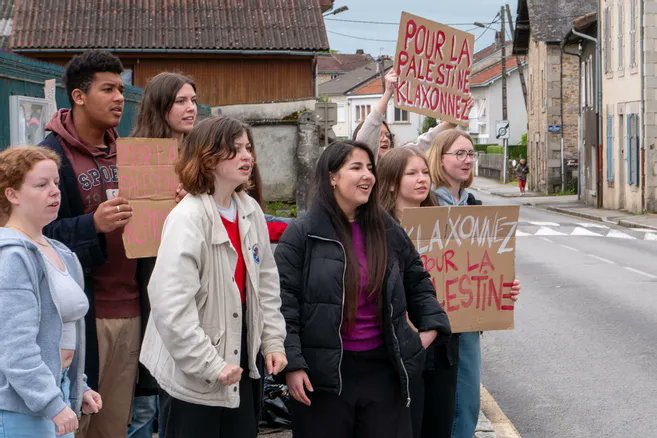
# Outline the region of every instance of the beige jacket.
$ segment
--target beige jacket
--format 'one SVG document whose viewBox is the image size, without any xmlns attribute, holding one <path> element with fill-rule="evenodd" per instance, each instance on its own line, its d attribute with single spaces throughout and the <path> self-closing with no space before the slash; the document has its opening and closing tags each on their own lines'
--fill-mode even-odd
<svg viewBox="0 0 657 438">
<path fill-rule="evenodd" d="M 233 277 L 237 261 L 237 254 L 230 241 L 213 198 L 208 194 L 196 196 L 187 195 L 172 211 L 166 220 L 154 270 L 148 288 L 151 310 L 139 359 L 156 379 L 161 388 L 175 398 L 191 403 L 234 408 L 239 406 L 239 385 L 224 386 L 218 382 L 218 375 L 228 363 L 239 365 L 242 327 L 242 307 L 239 291 Z M 254 199 L 243 193 L 233 194 L 237 207 L 240 234 L 247 273 L 246 287 L 249 377 L 260 378 L 255 363 L 257 353 L 260 349 L 264 355 L 274 352 L 284 352 L 285 324 L 280 308 L 281 304 L 278 273 L 272 254 L 264 215 Z"/>
</svg>

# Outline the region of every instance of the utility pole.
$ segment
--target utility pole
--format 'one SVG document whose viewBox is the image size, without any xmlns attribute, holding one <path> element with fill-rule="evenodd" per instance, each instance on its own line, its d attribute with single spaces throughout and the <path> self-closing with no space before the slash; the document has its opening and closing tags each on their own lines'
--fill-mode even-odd
<svg viewBox="0 0 657 438">
<path fill-rule="evenodd" d="M 522 66 L 520 57 L 516 55 L 516 61 L 524 100 L 526 108 L 527 110 L 527 88 L 524 74 Z M 508 3 L 505 6 L 508 19 L 509 28 L 512 35 L 514 35 L 514 27 L 510 7 Z"/>
<path fill-rule="evenodd" d="M 502 80 L 502 106 L 503 120 L 508 121 L 507 106 L 507 92 L 506 69 L 506 48 L 505 31 L 506 33 L 505 24 L 505 10 L 504 6 L 501 6 L 500 14 L 501 20 L 501 31 L 500 40 L 501 46 Z M 507 164 L 508 158 L 508 141 L 505 137 L 503 140 L 504 151 L 503 158 L 503 181 L 506 185 L 508 178 Z"/>
</svg>

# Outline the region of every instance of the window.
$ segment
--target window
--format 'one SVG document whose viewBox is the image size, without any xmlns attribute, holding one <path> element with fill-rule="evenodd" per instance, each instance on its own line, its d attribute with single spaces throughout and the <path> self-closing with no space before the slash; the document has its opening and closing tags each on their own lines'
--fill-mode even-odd
<svg viewBox="0 0 657 438">
<path fill-rule="evenodd" d="M 346 121 L 346 108 L 345 104 L 338 104 L 337 107 L 337 121 L 338 123 L 342 123 Z"/>
<path fill-rule="evenodd" d="M 618 4 L 618 29 L 616 30 L 617 36 L 617 50 L 618 70 L 623 72 L 624 66 L 624 42 L 623 38 L 624 26 L 624 8 L 623 4 L 625 0 L 621 0 Z"/>
<path fill-rule="evenodd" d="M 9 97 L 10 141 L 10 145 L 36 145 L 45 138 L 45 127 L 50 120 L 51 116 L 49 103 L 46 99 L 27 96 L 15 95 Z"/>
<path fill-rule="evenodd" d="M 548 85 L 545 80 L 545 71 L 543 68 L 541 71 L 541 81 L 540 86 L 541 96 L 541 108 L 543 112 L 545 112 L 547 104 L 546 92 L 545 88 L 546 89 Z"/>
<path fill-rule="evenodd" d="M 587 61 L 587 95 L 588 95 L 587 99 L 589 107 L 594 107 L 595 105 L 596 96 L 594 96 L 594 69 L 593 65 L 594 65 L 592 54 Z"/>
<path fill-rule="evenodd" d="M 586 90 L 587 83 L 586 79 L 587 73 L 587 62 L 583 61 L 580 67 L 580 99 L 582 108 L 586 108 L 588 105 L 587 97 L 588 97 Z"/>
<path fill-rule="evenodd" d="M 126 68 L 120 75 L 124 85 L 133 85 L 133 70 L 129 68 Z"/>
<path fill-rule="evenodd" d="M 608 183 L 613 183 L 614 179 L 613 164 L 613 115 L 608 115 L 607 118 L 607 179 Z"/>
<path fill-rule="evenodd" d="M 638 186 L 639 184 L 639 179 L 640 169 L 639 170 L 640 161 L 639 156 L 640 154 L 638 130 L 638 114 L 629 114 L 626 119 L 627 127 L 627 137 L 626 141 L 627 149 L 627 184 Z"/>
<path fill-rule="evenodd" d="M 355 119 L 357 123 L 364 121 L 367 116 L 371 111 L 371 105 L 356 105 L 355 108 Z"/>
<path fill-rule="evenodd" d="M 529 84 L 530 84 L 528 92 L 528 106 L 530 110 L 530 114 L 533 114 L 534 102 L 534 96 L 533 98 L 534 90 L 533 73 L 530 73 L 529 78 Z"/>
<path fill-rule="evenodd" d="M 605 73 L 611 73 L 612 71 L 611 59 L 612 43 L 611 45 L 612 40 L 611 31 L 612 31 L 611 20 L 611 6 L 606 6 L 604 14 L 604 65 Z"/>
<path fill-rule="evenodd" d="M 637 40 L 636 42 L 637 34 L 636 30 L 637 28 L 637 0 L 630 0 L 630 20 L 629 27 L 630 59 L 630 63 L 629 67 L 633 69 L 637 68 Z"/>
<path fill-rule="evenodd" d="M 409 118 L 408 111 L 399 109 L 400 108 L 395 108 L 394 111 L 394 122 L 408 122 Z"/>
</svg>

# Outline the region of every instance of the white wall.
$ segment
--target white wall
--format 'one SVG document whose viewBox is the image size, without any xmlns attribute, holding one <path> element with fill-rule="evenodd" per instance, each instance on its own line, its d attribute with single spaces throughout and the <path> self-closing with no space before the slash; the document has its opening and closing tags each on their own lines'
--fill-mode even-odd
<svg viewBox="0 0 657 438">
<path fill-rule="evenodd" d="M 401 145 L 410 141 L 415 141 L 419 134 L 424 116 L 410 112 L 408 114 L 408 121 L 402 121 L 398 122 L 394 121 L 395 110 L 392 99 L 388 104 L 386 121 L 395 137 L 395 145 Z M 348 122 L 350 129 L 350 137 L 359 122 L 356 113 L 356 106 L 361 105 L 369 105 L 373 109 L 382 95 L 368 95 L 364 96 L 347 96 L 349 112 L 348 110 Z"/>
<path fill-rule="evenodd" d="M 485 86 L 474 87 L 470 90 L 476 103 L 486 98 L 486 111 L 484 117 L 479 116 L 478 123 L 485 123 L 485 130 L 481 129 L 479 137 L 479 143 L 497 143 L 501 145 L 503 141 L 495 139 L 495 132 L 496 122 L 502 119 L 502 81 L 500 77 Z M 520 144 L 522 134 L 527 133 L 527 112 L 522 92 L 518 70 L 516 69 L 507 75 L 507 114 L 511 129 L 509 143 L 510 145 Z M 527 76 L 526 67 L 524 67 L 525 77 Z"/>
</svg>

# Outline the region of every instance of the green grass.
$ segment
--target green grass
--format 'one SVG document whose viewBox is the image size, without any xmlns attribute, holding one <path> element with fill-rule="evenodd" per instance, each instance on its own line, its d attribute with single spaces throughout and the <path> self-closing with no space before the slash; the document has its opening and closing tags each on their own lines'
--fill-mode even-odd
<svg viewBox="0 0 657 438">
<path fill-rule="evenodd" d="M 297 207 L 295 202 L 271 201 L 267 203 L 267 213 L 274 216 L 293 218 L 297 217 Z"/>
</svg>

